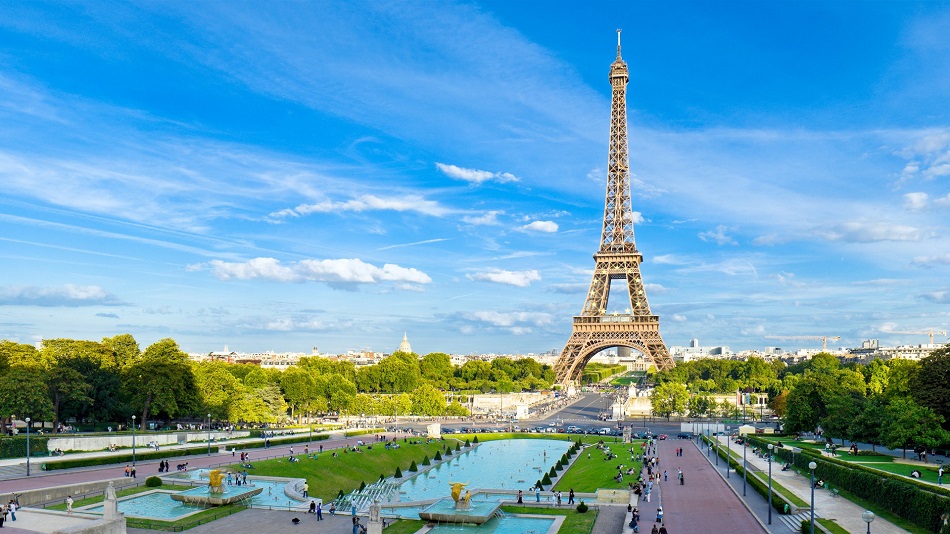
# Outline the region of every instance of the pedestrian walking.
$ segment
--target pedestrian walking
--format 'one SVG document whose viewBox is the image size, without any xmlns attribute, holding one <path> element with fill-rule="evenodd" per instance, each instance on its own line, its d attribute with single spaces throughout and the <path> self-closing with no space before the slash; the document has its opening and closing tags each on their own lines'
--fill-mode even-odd
<svg viewBox="0 0 950 534">
<path fill-rule="evenodd" d="M 316 516 L 318 521 L 322 521 L 323 520 L 322 511 L 322 502 L 317 504 L 316 511 Z"/>
<path fill-rule="evenodd" d="M 667 472 L 665 469 L 663 472 L 663 479 L 664 481 L 668 481 Z"/>
<path fill-rule="evenodd" d="M 540 503 L 540 488 L 537 488 L 536 486 L 536 502 Z"/>
<path fill-rule="evenodd" d="M 573 505 L 574 503 L 574 497 L 575 497 L 573 488 L 572 487 L 569 491 L 569 498 L 568 503 L 569 505 Z"/>
<path fill-rule="evenodd" d="M 15 513 L 16 513 L 18 507 L 16 503 L 13 499 L 11 499 L 8 504 L 7 506 L 11 516 L 11 521 L 16 521 L 16 517 Z"/>
<path fill-rule="evenodd" d="M 560 507 L 561 505 L 562 500 L 561 493 L 559 490 L 557 493 L 556 491 L 556 503 L 557 507 Z"/>
<path fill-rule="evenodd" d="M 938 468 L 938 485 L 942 485 L 942 478 L 944 473 L 944 469 L 942 465 Z"/>
<path fill-rule="evenodd" d="M 519 504 L 523 504 L 523 494 L 522 490 L 519 489 L 518 491 L 517 502 Z"/>
<path fill-rule="evenodd" d="M 68 514 L 72 514 L 73 510 L 72 509 L 74 501 L 73 500 L 71 496 L 72 495 L 68 495 L 66 501 L 67 512 Z"/>
</svg>

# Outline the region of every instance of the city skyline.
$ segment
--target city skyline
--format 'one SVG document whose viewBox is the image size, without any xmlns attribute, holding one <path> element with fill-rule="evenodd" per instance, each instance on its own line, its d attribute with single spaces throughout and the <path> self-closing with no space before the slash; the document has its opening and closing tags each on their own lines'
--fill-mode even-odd
<svg viewBox="0 0 950 534">
<path fill-rule="evenodd" d="M 29 343 L 54 336 L 93 339 L 129 332 L 144 345 L 171 336 L 188 352 L 209 352 L 227 345 L 248 352 L 343 352 L 361 347 L 391 353 L 407 331 L 415 352 L 537 353 L 563 346 L 584 303 L 603 217 L 610 103 L 609 66 L 615 56 L 616 28 L 623 28 L 623 56 L 631 71 L 627 97 L 633 211 L 649 301 L 668 345 L 687 345 L 692 337 L 741 350 L 791 344 L 764 338 L 768 335 L 842 336 L 837 345 L 927 343 L 927 337 L 892 332 L 948 328 L 950 256 L 950 39 L 950 8 L 938 3 L 667 3 L 582 7 L 574 3 L 436 2 L 384 3 L 204 3 L 129 4 L 105 2 L 88 5 L 26 3 L 8 6 L 0 23 L 0 207 L 0 338 Z M 624 312 L 626 294 L 615 287 L 608 312 Z"/>
</svg>

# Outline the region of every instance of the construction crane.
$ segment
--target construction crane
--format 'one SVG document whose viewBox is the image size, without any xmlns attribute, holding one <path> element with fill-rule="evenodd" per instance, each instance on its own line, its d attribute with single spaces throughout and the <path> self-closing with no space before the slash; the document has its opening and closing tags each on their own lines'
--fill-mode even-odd
<svg viewBox="0 0 950 534">
<path fill-rule="evenodd" d="M 822 340 L 822 349 L 823 351 L 827 350 L 827 340 L 837 341 L 841 339 L 841 336 L 779 336 L 769 335 L 771 336 L 764 336 L 769 339 L 798 340 Z"/>
<path fill-rule="evenodd" d="M 898 331 L 884 332 L 890 334 L 897 334 L 920 335 L 929 335 L 930 343 L 932 346 L 934 342 L 934 336 L 939 335 L 946 336 L 948 332 L 944 331 L 937 331 L 931 328 L 926 331 Z"/>
</svg>

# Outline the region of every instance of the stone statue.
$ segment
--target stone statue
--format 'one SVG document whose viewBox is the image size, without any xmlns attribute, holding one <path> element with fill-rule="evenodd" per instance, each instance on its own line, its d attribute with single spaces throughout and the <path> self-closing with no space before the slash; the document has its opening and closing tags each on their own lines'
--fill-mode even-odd
<svg viewBox="0 0 950 534">
<path fill-rule="evenodd" d="M 369 520 L 372 524 L 380 521 L 381 506 L 378 500 L 374 500 L 374 502 L 370 505 L 369 510 Z"/>
<path fill-rule="evenodd" d="M 105 499 L 103 505 L 103 515 L 105 520 L 112 520 L 116 519 L 118 515 L 117 506 L 117 500 L 116 491 L 113 482 L 110 481 L 105 493 Z"/>
</svg>

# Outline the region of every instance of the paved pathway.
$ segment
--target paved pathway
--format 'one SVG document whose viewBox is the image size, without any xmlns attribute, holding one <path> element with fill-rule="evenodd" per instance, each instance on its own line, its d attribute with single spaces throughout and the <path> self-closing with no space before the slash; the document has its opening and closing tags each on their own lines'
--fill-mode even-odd
<svg viewBox="0 0 950 534">
<path fill-rule="evenodd" d="M 658 455 L 660 459 L 660 471 L 667 469 L 669 481 L 659 482 L 659 504 L 655 498 L 652 503 L 640 502 L 641 532 L 649 532 L 656 517 L 656 506 L 662 506 L 664 511 L 664 521 L 670 534 L 678 534 L 690 532 L 729 533 L 753 534 L 767 532 L 754 516 L 746 507 L 742 501 L 691 441 L 681 440 L 658 441 Z M 681 486 L 676 480 L 677 468 L 682 469 L 685 483 Z M 675 456 L 675 448 L 683 448 L 683 457 Z"/>
<path fill-rule="evenodd" d="M 865 509 L 843 497 L 834 497 L 828 490 L 815 490 L 815 516 L 833 520 L 843 528 L 850 532 L 858 533 L 867 531 L 867 524 L 860 518 Z M 800 475 L 792 470 L 782 472 L 780 466 L 777 462 L 773 465 L 772 476 L 773 480 L 777 482 L 803 500 L 809 504 L 811 497 L 811 489 L 810 478 Z M 876 517 L 871 528 L 875 534 L 899 534 L 907 531 L 880 517 Z M 747 462 L 752 465 L 753 469 L 766 474 L 763 479 L 767 479 L 768 463 L 765 458 L 760 458 L 751 453 L 751 448 L 746 455 Z M 722 446 L 726 445 L 727 436 L 718 436 Z M 741 454 L 741 447 L 733 443 L 731 448 Z M 782 519 L 773 513 L 773 522 L 777 519 Z"/>
</svg>

